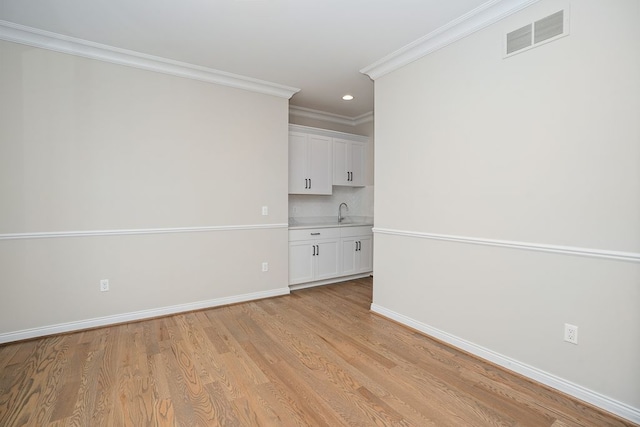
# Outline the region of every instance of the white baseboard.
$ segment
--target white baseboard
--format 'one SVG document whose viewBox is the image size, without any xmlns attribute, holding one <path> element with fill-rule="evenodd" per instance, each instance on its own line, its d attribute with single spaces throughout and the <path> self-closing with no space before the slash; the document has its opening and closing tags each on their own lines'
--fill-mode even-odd
<svg viewBox="0 0 640 427">
<path fill-rule="evenodd" d="M 170 315 L 185 312 L 210 308 L 243 302 L 290 294 L 289 287 L 270 290 L 208 300 L 170 306 L 96 318 L 64 323 L 0 334 L 0 344 L 56 334 L 65 333 L 99 327 L 107 326 L 120 323 L 136 321 L 157 317 Z"/>
<path fill-rule="evenodd" d="M 421 332 L 469 353 L 555 389 L 636 423 L 640 423 L 640 408 L 633 407 L 581 386 L 546 372 L 460 338 L 398 313 L 375 304 L 371 304 L 371 311 Z"/>
<path fill-rule="evenodd" d="M 371 271 L 366 273 L 347 276 L 336 277 L 329 279 L 312 282 L 293 284 L 289 286 L 290 290 L 294 291 L 313 287 L 325 285 L 338 283 L 361 278 L 369 277 L 371 275 Z"/>
</svg>

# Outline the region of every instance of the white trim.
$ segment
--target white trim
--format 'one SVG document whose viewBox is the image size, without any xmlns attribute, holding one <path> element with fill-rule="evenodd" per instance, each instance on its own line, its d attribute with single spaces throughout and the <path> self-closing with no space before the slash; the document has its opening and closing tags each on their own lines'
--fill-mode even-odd
<svg viewBox="0 0 640 427">
<path fill-rule="evenodd" d="M 566 246 L 544 244 L 525 242 L 499 240 L 480 238 L 409 231 L 373 227 L 373 232 L 379 234 L 391 235 L 436 240 L 450 241 L 455 242 L 488 246 L 493 246 L 561 254 L 599 258 L 631 262 L 640 262 L 640 253 L 616 251 L 597 249 Z"/>
<path fill-rule="evenodd" d="M 107 326 L 121 323 L 130 322 L 185 312 L 210 308 L 226 305 L 279 296 L 290 294 L 289 288 L 279 288 L 276 289 L 226 297 L 190 303 L 181 304 L 170 306 L 96 318 L 70 322 L 47 326 L 0 334 L 0 344 L 50 335 Z"/>
<path fill-rule="evenodd" d="M 345 276 L 341 276 L 329 279 L 322 280 L 318 281 L 294 284 L 289 285 L 289 289 L 293 291 L 314 287 L 326 285 L 339 283 L 371 276 L 371 272 L 364 273 Z"/>
<path fill-rule="evenodd" d="M 110 236 L 129 235 L 152 234 L 185 233 L 196 232 L 226 231 L 237 230 L 274 229 L 288 228 L 288 223 L 282 223 L 278 224 L 235 225 L 227 226 L 213 226 L 191 227 L 169 228 L 139 229 L 94 230 L 79 231 L 41 232 L 27 233 L 22 233 L 0 234 L 0 240 L 38 239 L 47 238 L 81 237 L 98 236 Z"/>
<path fill-rule="evenodd" d="M 373 112 L 368 112 L 359 116 L 353 117 L 345 116 L 313 109 L 291 105 L 290 104 L 289 111 L 290 115 L 318 120 L 351 126 L 355 126 L 373 121 Z"/>
<path fill-rule="evenodd" d="M 636 423 L 640 423 L 640 409 L 628 405 L 569 381 L 483 347 L 430 326 L 376 304 L 371 304 L 371 311 L 428 335 L 471 354 L 529 378 L 584 401 Z"/>
<path fill-rule="evenodd" d="M 191 64 L 101 44 L 0 20 L 0 40 L 8 41 L 73 55 L 166 74 L 245 90 L 289 99 L 300 89 Z"/>
<path fill-rule="evenodd" d="M 374 80 L 455 42 L 476 32 L 517 12 L 535 3 L 540 0 L 491 0 L 430 33 L 390 54 L 370 65 L 359 71 Z"/>
<path fill-rule="evenodd" d="M 304 133 L 324 136 L 334 138 L 342 139 L 367 143 L 369 142 L 369 138 L 365 136 L 347 133 L 324 129 L 305 126 L 300 125 L 290 124 L 289 127 L 289 132 L 300 132 Z"/>
</svg>

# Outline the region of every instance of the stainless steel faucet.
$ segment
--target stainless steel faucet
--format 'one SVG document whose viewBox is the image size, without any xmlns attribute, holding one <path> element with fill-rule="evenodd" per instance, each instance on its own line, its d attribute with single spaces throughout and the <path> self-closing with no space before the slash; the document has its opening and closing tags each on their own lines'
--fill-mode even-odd
<svg viewBox="0 0 640 427">
<path fill-rule="evenodd" d="M 341 211 L 343 204 L 348 212 L 348 209 L 349 211 L 348 205 L 344 202 L 339 205 L 338 216 L 338 223 L 341 223 L 344 218 L 342 216 Z"/>
</svg>

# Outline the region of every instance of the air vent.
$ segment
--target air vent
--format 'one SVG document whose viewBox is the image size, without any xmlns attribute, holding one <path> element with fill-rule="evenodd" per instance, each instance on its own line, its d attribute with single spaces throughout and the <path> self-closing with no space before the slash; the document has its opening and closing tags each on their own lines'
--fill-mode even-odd
<svg viewBox="0 0 640 427">
<path fill-rule="evenodd" d="M 530 24 L 526 26 L 511 32 L 507 34 L 507 54 L 510 54 L 531 46 L 532 44 L 533 26 Z"/>
<path fill-rule="evenodd" d="M 515 54 L 568 35 L 568 17 L 564 9 L 553 14 L 517 29 L 506 34 L 505 45 L 505 58 Z"/>
<path fill-rule="evenodd" d="M 535 22 L 534 25 L 534 44 L 537 44 L 563 34 L 564 28 L 564 11 L 560 11 L 554 14 Z"/>
</svg>

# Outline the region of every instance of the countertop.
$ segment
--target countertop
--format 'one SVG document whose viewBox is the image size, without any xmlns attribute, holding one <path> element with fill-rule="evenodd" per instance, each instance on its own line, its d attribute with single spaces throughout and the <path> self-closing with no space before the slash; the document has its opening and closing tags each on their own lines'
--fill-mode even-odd
<svg viewBox="0 0 640 427">
<path fill-rule="evenodd" d="M 289 217 L 289 230 L 316 228 L 344 227 L 365 226 L 373 226 L 373 217 L 351 216 L 347 216 L 343 218 L 342 222 L 338 223 L 338 219 L 337 216 L 332 216 L 328 217 Z"/>
</svg>

